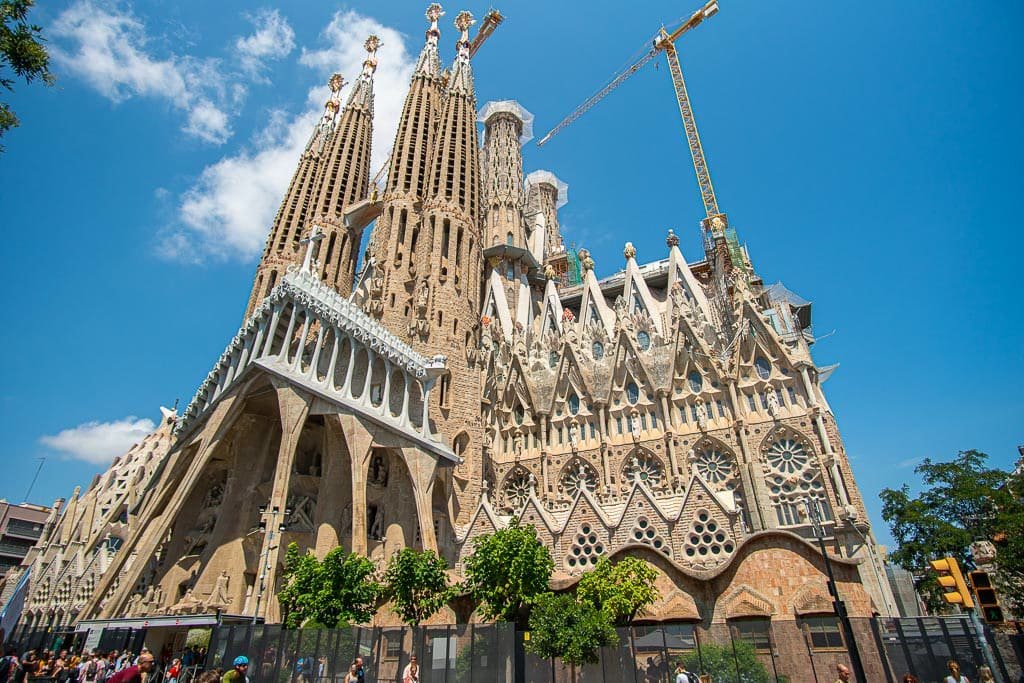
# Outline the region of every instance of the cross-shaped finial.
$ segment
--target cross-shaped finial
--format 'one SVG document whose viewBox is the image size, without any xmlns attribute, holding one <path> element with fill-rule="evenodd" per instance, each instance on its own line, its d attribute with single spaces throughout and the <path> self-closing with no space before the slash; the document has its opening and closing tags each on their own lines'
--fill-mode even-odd
<svg viewBox="0 0 1024 683">
<path fill-rule="evenodd" d="M 300 244 L 306 244 L 306 251 L 302 266 L 302 272 L 310 272 L 313 256 L 313 249 L 315 244 L 324 238 L 320 229 L 320 225 L 317 221 L 313 225 L 310 237 L 300 240 Z"/>
</svg>

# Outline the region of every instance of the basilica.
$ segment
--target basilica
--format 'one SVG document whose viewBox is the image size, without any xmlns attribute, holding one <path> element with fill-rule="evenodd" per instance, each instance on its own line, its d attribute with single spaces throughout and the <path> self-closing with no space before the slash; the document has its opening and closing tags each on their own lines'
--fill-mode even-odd
<svg viewBox="0 0 1024 683">
<path fill-rule="evenodd" d="M 718 625 L 756 617 L 798 629 L 828 629 L 832 605 L 811 518 L 820 521 L 838 589 L 851 615 L 893 614 L 894 602 L 834 415 L 822 387 L 829 372 L 812 358 L 811 304 L 778 283 L 766 285 L 724 214 L 699 222 L 704 252 L 684 257 L 677 236 L 668 229 L 662 254 L 641 254 L 623 238 L 622 262 L 597 264 L 588 250 L 567 250 L 558 220 L 568 187 L 552 170 L 524 169 L 520 147 L 532 138 L 532 116 L 518 101 L 476 101 L 467 11 L 455 17 L 455 55 L 447 68 L 439 50 L 441 7 L 427 9 L 428 30 L 412 76 L 383 182 L 374 183 L 370 163 L 379 40 L 368 37 L 364 67 L 350 86 L 337 74 L 270 230 L 241 326 L 181 414 L 167 411 L 157 433 L 120 460 L 89 491 L 56 508 L 43 541 L 26 562 L 32 576 L 23 619 L 38 625 L 148 623 L 214 614 L 276 621 L 285 549 L 291 541 L 320 556 L 339 545 L 382 564 L 400 547 L 437 550 L 457 578 L 476 538 L 516 521 L 534 526 L 555 560 L 554 588 L 566 590 L 601 557 L 640 556 L 657 568 L 660 599 L 642 618 Z M 476 620 L 477 614 L 451 605 L 434 618 L 439 624 Z M 397 618 L 383 605 L 376 622 L 393 623 Z"/>
</svg>

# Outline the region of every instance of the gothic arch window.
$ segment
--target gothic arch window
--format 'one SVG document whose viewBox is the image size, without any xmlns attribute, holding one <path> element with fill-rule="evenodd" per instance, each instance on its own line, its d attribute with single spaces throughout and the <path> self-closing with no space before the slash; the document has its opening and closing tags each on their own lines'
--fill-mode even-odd
<svg viewBox="0 0 1024 683">
<path fill-rule="evenodd" d="M 688 374 L 688 380 L 690 388 L 693 393 L 698 393 L 701 391 L 703 384 L 703 379 L 701 375 L 698 371 L 694 370 Z"/>
<path fill-rule="evenodd" d="M 758 356 L 755 360 L 755 368 L 758 375 L 762 380 L 767 380 L 771 374 L 771 365 L 769 361 L 762 356 Z"/>
<path fill-rule="evenodd" d="M 502 493 L 507 507 L 513 510 L 518 510 L 522 508 L 528 500 L 533 488 L 534 482 L 529 472 L 521 467 L 516 467 L 507 477 L 502 488 Z"/>
<path fill-rule="evenodd" d="M 464 431 L 459 433 L 453 441 L 453 452 L 459 456 L 463 456 L 467 451 L 470 439 L 469 435 Z"/>
<path fill-rule="evenodd" d="M 568 395 L 567 402 L 568 409 L 571 415 L 578 415 L 580 408 L 580 400 L 578 396 L 574 391 Z"/>
<path fill-rule="evenodd" d="M 832 516 L 820 470 L 809 442 L 802 436 L 788 429 L 780 429 L 765 439 L 762 449 L 765 462 L 768 468 L 766 479 L 770 499 L 780 526 L 791 526 L 806 523 L 800 509 L 807 499 L 816 504 L 824 520 L 831 520 Z"/>
<path fill-rule="evenodd" d="M 594 341 L 592 347 L 592 353 L 594 360 L 599 361 L 604 358 L 604 344 L 600 341 Z"/>
<path fill-rule="evenodd" d="M 646 351 L 650 348 L 651 344 L 651 339 L 649 333 L 643 330 L 639 330 L 636 335 L 638 344 L 641 350 Z"/>
<path fill-rule="evenodd" d="M 643 483 L 651 489 L 657 489 L 661 487 L 665 480 L 664 466 L 658 458 L 646 450 L 637 449 L 625 462 L 622 472 L 622 479 L 627 486 L 631 486 L 635 483 Z"/>
<path fill-rule="evenodd" d="M 626 384 L 625 391 L 627 400 L 631 405 L 635 405 L 639 399 L 639 389 L 636 383 L 631 381 Z"/>
<path fill-rule="evenodd" d="M 584 488 L 591 492 L 597 490 L 598 476 L 596 471 L 590 464 L 579 458 L 575 458 L 565 466 L 559 479 L 559 491 L 570 498 L 574 498 Z"/>
</svg>

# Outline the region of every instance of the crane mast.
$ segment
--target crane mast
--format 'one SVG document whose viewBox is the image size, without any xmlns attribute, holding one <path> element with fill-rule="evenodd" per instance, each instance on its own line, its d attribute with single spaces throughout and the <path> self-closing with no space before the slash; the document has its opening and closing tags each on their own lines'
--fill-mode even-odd
<svg viewBox="0 0 1024 683">
<path fill-rule="evenodd" d="M 700 190 L 706 218 L 703 222 L 706 232 L 713 237 L 727 237 L 727 222 L 724 214 L 720 211 L 710 176 L 675 46 L 675 40 L 718 12 L 718 0 L 711 0 L 670 34 L 663 27 L 653 40 L 651 49 L 637 61 L 614 77 L 609 83 L 579 106 L 536 143 L 540 147 L 579 118 L 662 51 L 666 55 L 686 138 Z M 734 238 L 729 242 L 730 260 L 742 269 L 742 259 Z"/>
</svg>

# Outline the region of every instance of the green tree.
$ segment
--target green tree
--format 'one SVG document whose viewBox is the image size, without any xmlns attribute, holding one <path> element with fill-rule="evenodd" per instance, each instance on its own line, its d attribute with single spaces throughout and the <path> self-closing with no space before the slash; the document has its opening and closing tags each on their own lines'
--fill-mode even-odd
<svg viewBox="0 0 1024 683">
<path fill-rule="evenodd" d="M 590 603 L 578 601 L 574 596 L 567 594 L 554 595 L 549 593 L 538 597 L 534 604 L 529 618 L 530 638 L 525 644 L 525 648 L 531 653 L 544 658 L 560 657 L 564 662 L 573 666 L 599 662 L 599 648 L 617 645 L 618 637 L 607 614 Z"/>
<path fill-rule="evenodd" d="M 34 0 L 0 0 L 0 85 L 9 92 L 13 90 L 16 79 L 23 78 L 27 84 L 38 78 L 48 85 L 52 85 L 55 79 L 49 70 L 49 56 L 43 44 L 46 40 L 41 36 L 41 27 L 29 23 L 27 17 L 29 9 L 34 5 Z M 19 120 L 6 102 L 0 102 L 0 138 L 10 129 L 19 125 Z M 0 153 L 4 149 L 0 145 Z"/>
<path fill-rule="evenodd" d="M 367 558 L 336 548 L 329 552 L 321 563 L 313 554 L 302 554 L 294 541 L 288 546 L 283 577 L 285 587 L 277 594 L 282 610 L 282 620 L 286 628 L 295 628 L 317 624 L 330 628 L 345 624 L 366 622 L 372 618 L 375 604 L 382 592 L 382 588 L 373 578 L 374 566 Z"/>
<path fill-rule="evenodd" d="M 576 591 L 578 599 L 606 612 L 615 626 L 627 626 L 641 610 L 655 603 L 660 596 L 654 584 L 659 572 L 641 558 L 626 556 L 613 564 L 606 556 L 601 558 L 593 570 L 584 573 L 579 580 Z"/>
<path fill-rule="evenodd" d="M 432 551 L 418 552 L 410 548 L 403 548 L 392 556 L 384 576 L 388 596 L 392 599 L 394 611 L 408 624 L 415 627 L 442 608 L 454 595 L 454 588 L 448 584 L 447 564 Z"/>
<path fill-rule="evenodd" d="M 955 557 L 966 571 L 975 568 L 969 545 L 975 540 L 992 540 L 997 546 L 996 563 L 999 571 L 996 577 L 1001 596 L 1013 607 L 1022 605 L 1021 587 L 1024 583 L 1024 536 L 1019 532 L 1024 526 L 1024 487 L 1021 476 L 987 466 L 988 455 L 976 450 L 962 451 L 950 462 L 935 462 L 927 458 L 914 470 L 921 477 L 922 487 L 915 497 L 907 483 L 897 489 L 883 489 L 881 493 L 883 519 L 888 523 L 897 546 L 890 556 L 894 562 L 908 569 L 922 571 L 928 568 L 928 560 L 948 555 Z M 931 572 L 926 572 L 917 588 L 932 611 L 942 611 L 948 608 L 942 599 L 941 590 Z"/>
<path fill-rule="evenodd" d="M 774 679 L 766 667 L 757 657 L 754 644 L 736 640 L 734 643 L 721 645 L 713 644 L 700 645 L 700 652 L 694 651 L 684 657 L 685 666 L 690 671 L 710 675 L 714 683 L 732 683 L 737 680 L 746 683 L 770 683 Z"/>
<path fill-rule="evenodd" d="M 466 587 L 479 604 L 482 618 L 517 622 L 524 626 L 529 608 L 538 597 L 547 592 L 554 565 L 549 549 L 539 541 L 534 527 L 514 523 L 492 534 L 481 535 L 475 540 L 474 551 L 465 561 Z"/>
</svg>

